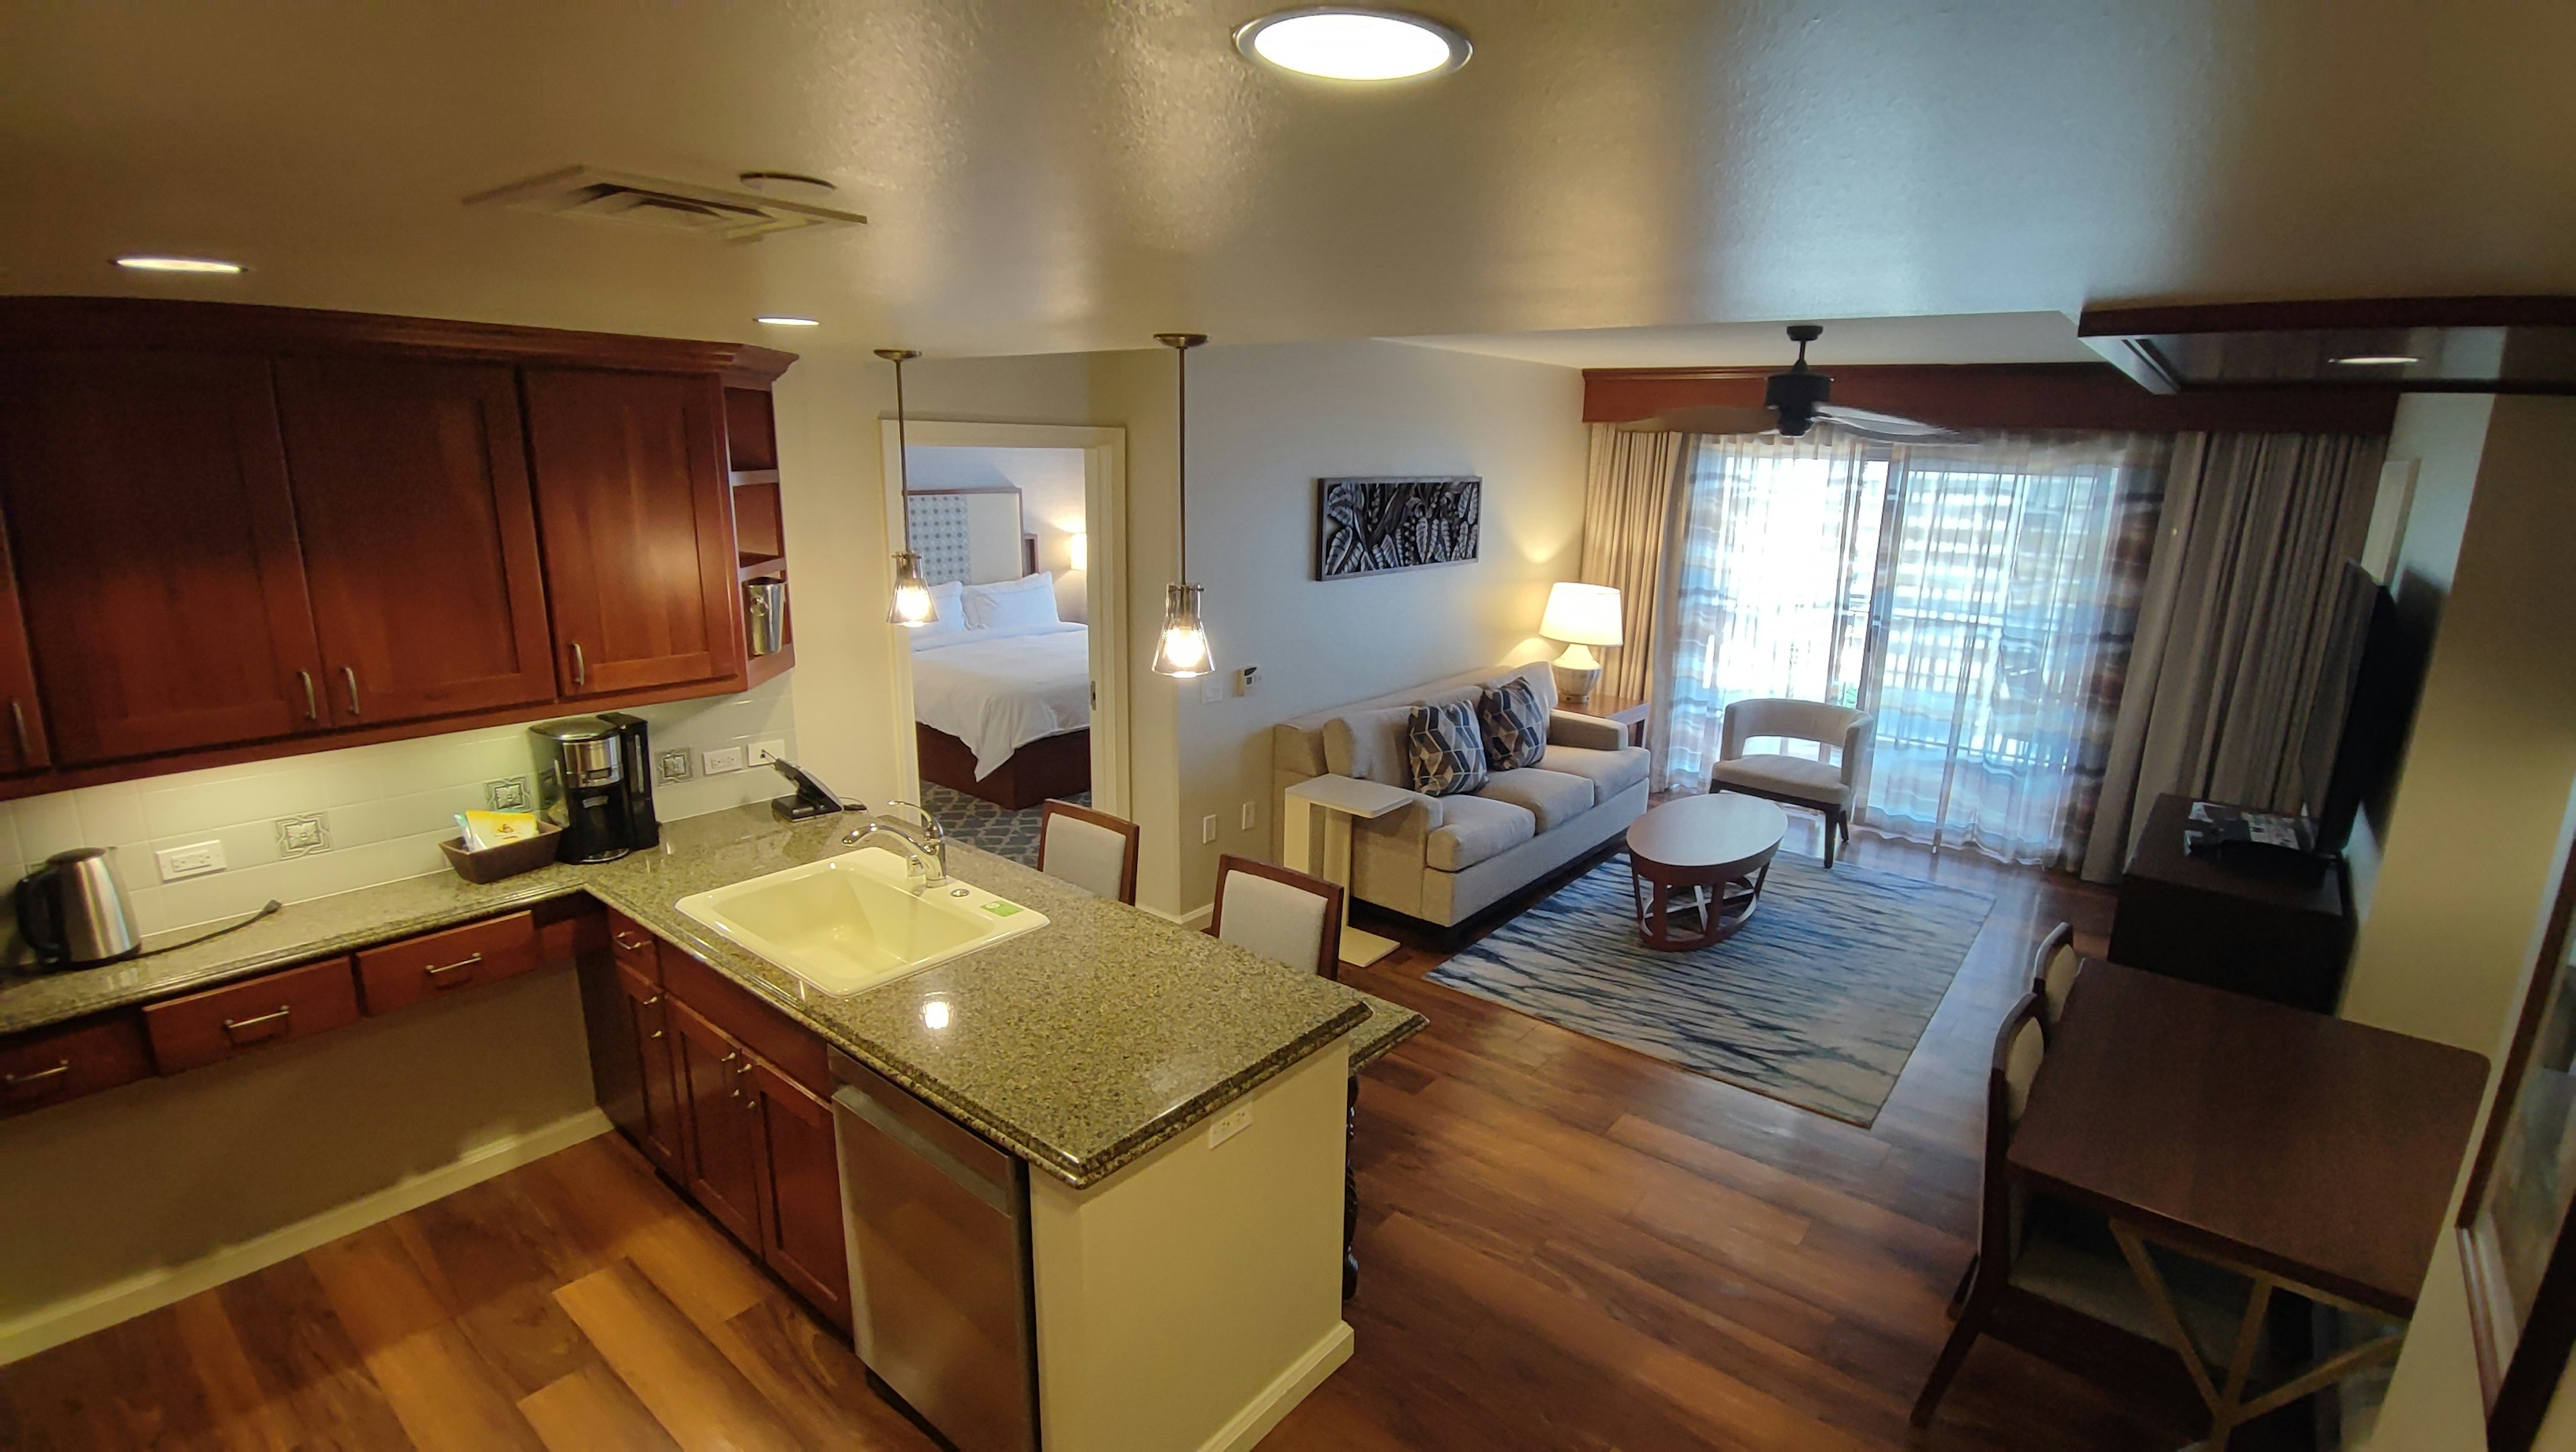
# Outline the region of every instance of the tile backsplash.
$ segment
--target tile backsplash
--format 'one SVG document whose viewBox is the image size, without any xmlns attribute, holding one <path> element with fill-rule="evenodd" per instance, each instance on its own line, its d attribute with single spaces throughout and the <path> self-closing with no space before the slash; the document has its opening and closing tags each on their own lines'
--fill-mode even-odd
<svg viewBox="0 0 2576 1452">
<path fill-rule="evenodd" d="M 289 903 L 449 869 L 437 843 L 455 837 L 454 814 L 488 806 L 487 783 L 511 778 L 534 784 L 525 724 L 296 756 L 27 798 L 0 804 L 0 885 L 16 881 L 29 864 L 78 845 L 111 847 L 142 931 L 151 934 L 249 913 L 273 898 Z M 687 749 L 692 774 L 685 780 L 656 783 L 656 812 L 665 822 L 771 798 L 788 789 L 777 773 L 762 767 L 705 777 L 700 752 L 739 746 L 747 762 L 753 742 L 781 740 L 790 759 L 796 754 L 789 677 L 783 677 L 741 695 L 636 708 L 650 723 L 654 753 Z M 222 844 L 224 871 L 162 883 L 156 852 L 213 841 Z M 328 846 L 291 855 L 281 849 L 280 818 L 319 815 Z"/>
</svg>

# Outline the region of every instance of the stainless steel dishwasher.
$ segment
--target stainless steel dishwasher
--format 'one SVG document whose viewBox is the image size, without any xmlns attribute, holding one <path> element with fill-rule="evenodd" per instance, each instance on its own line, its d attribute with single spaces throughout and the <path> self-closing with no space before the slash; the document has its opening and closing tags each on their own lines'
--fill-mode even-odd
<svg viewBox="0 0 2576 1452">
<path fill-rule="evenodd" d="M 1034 1452 L 1039 1443 L 1026 1163 L 982 1141 L 889 1080 L 835 1050 L 834 1117 L 849 1258 L 854 1338 L 861 1361 L 962 1452 Z"/>
</svg>

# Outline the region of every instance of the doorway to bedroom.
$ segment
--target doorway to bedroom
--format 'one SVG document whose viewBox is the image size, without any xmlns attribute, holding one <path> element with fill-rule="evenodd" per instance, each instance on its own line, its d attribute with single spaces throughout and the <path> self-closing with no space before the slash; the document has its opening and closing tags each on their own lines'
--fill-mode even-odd
<svg viewBox="0 0 2576 1452">
<path fill-rule="evenodd" d="M 933 592 L 936 621 L 908 633 L 898 669 L 909 711 L 916 799 L 958 840 L 1033 865 L 1043 802 L 1057 798 L 1127 814 L 1128 770 L 1124 717 L 1124 596 L 1118 546 L 1123 533 L 1123 432 L 1111 429 L 912 421 L 903 470 L 887 469 L 888 481 L 908 478 L 900 519 Z"/>
</svg>

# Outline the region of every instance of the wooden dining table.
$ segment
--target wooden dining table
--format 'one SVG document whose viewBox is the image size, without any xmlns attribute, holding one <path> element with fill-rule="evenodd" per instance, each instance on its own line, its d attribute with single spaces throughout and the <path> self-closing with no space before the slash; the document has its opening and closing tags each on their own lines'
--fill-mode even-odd
<svg viewBox="0 0 2576 1452">
<path fill-rule="evenodd" d="M 2232 1428 L 2394 1356 L 2434 1252 L 2487 1078 L 2487 1060 L 2465 1050 L 2100 960 L 2085 960 L 2065 1005 L 2007 1155 L 2010 1172 L 2032 1188 L 2102 1212 L 2213 1417 L 2210 1445 L 2224 1447 Z M 2247 1384 L 2274 1290 L 2387 1319 L 2387 1333 L 2336 1351 L 2258 1392 Z M 2254 1287 L 2236 1342 L 2216 1364 L 2186 1334 L 2146 1244 L 2242 1271 Z"/>
</svg>

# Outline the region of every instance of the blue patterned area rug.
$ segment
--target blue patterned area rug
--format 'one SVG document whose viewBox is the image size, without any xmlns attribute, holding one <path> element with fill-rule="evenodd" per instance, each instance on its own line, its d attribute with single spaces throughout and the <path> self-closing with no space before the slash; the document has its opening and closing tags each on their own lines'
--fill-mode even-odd
<svg viewBox="0 0 2576 1452">
<path fill-rule="evenodd" d="M 1664 952 L 1643 946 L 1635 924 L 1626 855 L 1615 856 L 1448 960 L 1428 976 L 1436 982 L 1865 1129 L 1872 1124 L 1993 905 L 1985 894 L 1843 864 L 1828 873 L 1814 858 L 1776 857 L 1754 918 L 1731 939 L 1693 952 Z"/>
<path fill-rule="evenodd" d="M 922 782 L 923 806 L 938 820 L 952 841 L 962 842 L 1029 867 L 1036 867 L 1039 835 L 1043 813 L 1040 807 L 1011 810 L 935 783 Z M 1091 797 L 1088 790 L 1067 799 L 1088 806 Z"/>
</svg>

